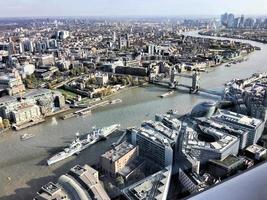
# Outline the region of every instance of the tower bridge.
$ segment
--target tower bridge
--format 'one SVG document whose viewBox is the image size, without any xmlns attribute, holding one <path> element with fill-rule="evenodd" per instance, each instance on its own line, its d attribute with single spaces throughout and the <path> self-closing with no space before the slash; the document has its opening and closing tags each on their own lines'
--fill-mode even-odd
<svg viewBox="0 0 267 200">
<path fill-rule="evenodd" d="M 179 87 L 185 88 L 189 89 L 189 92 L 194 94 L 200 92 L 198 91 L 202 92 L 218 96 L 219 96 L 223 95 L 219 92 L 201 88 L 200 85 L 200 72 L 199 70 L 195 70 L 193 74 L 188 74 L 177 72 L 175 68 L 173 68 L 171 72 L 171 75 L 166 77 L 163 75 L 158 76 L 152 79 L 151 82 L 155 84 L 162 85 L 169 87 L 171 89 L 175 89 Z M 179 83 L 181 79 L 191 79 L 191 84 L 187 85 L 185 84 Z"/>
<path fill-rule="evenodd" d="M 170 88 L 176 88 L 177 86 L 182 87 L 190 88 L 189 89 L 190 93 L 197 93 L 199 90 L 200 82 L 199 84 L 200 78 L 200 72 L 196 70 L 193 75 L 179 73 L 173 68 L 171 72 L 170 81 Z M 192 81 L 192 82 L 191 86 L 186 85 L 182 84 L 179 84 L 179 80 L 182 78 L 191 79 Z M 180 78 L 178 79 L 176 77 Z"/>
</svg>

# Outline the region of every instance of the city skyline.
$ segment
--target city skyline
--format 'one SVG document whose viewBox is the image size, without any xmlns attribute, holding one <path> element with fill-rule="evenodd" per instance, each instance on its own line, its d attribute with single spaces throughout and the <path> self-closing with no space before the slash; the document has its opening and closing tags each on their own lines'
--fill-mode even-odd
<svg viewBox="0 0 267 200">
<path fill-rule="evenodd" d="M 267 25 L 266 0 L 244 1 L 214 0 L 7 0 L 0 0 L 1 11 L 0 16 L 0 153 L 0 200 L 92 200 L 145 200 L 191 199 L 241 200 L 262 199 L 266 196 L 265 182 L 259 175 L 267 160 Z"/>
<path fill-rule="evenodd" d="M 214 1 L 210 0 L 204 0 L 200 1 L 194 0 L 183 1 L 169 0 L 130 0 L 126 1 L 120 0 L 113 1 L 109 0 L 91 0 L 90 2 L 85 0 L 78 0 L 74 1 L 68 0 L 48 0 L 44 1 L 38 0 L 10 0 L 8 1 L 0 1 L 0 7 L 3 8 L 0 14 L 0 17 L 16 17 L 61 16 L 165 16 L 206 15 L 210 16 L 219 15 L 227 11 L 237 14 L 254 15 L 266 15 L 267 6 L 264 0 L 256 0 L 252 2 L 246 2 L 239 0 L 232 2 L 227 2 L 223 0 L 218 0 Z"/>
</svg>

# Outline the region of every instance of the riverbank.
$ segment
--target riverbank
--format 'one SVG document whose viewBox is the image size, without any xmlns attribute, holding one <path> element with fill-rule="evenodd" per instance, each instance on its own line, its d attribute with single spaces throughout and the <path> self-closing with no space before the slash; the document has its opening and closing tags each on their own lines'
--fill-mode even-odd
<svg viewBox="0 0 267 200">
<path fill-rule="evenodd" d="M 200 30 L 199 35 L 206 36 L 215 37 L 219 37 L 219 38 L 221 37 L 234 39 L 247 40 L 257 42 L 264 44 L 267 44 L 267 40 L 266 39 L 264 40 L 256 38 L 256 36 L 254 37 L 243 36 L 236 34 L 235 34 L 228 32 L 222 32 L 224 33 L 217 32 L 210 30 L 206 30 L 208 31 L 201 31 Z"/>
<path fill-rule="evenodd" d="M 1 137 L 5 137 L 7 134 L 12 133 L 15 131 L 19 131 L 25 129 L 35 126 L 48 120 L 52 117 L 59 117 L 64 119 L 68 119 L 72 117 L 80 116 L 82 115 L 76 115 L 78 111 L 75 107 L 73 108 L 69 107 L 71 106 L 66 106 L 66 107 L 60 110 L 59 110 L 47 115 L 43 118 L 37 119 L 27 123 L 20 125 L 12 125 L 12 127 L 10 128 L 4 129 L 0 134 Z M 97 101 L 96 101 L 89 99 L 90 101 L 90 103 L 85 104 L 85 109 L 87 106 L 91 106 L 95 107 L 92 109 L 96 109 L 100 107 L 106 106 L 111 104 L 113 103 L 107 103 L 109 99 L 110 100 L 111 100 L 118 95 L 131 89 L 137 88 L 143 86 L 132 86 L 130 87 L 126 87 L 122 89 L 117 92 L 102 98 Z M 100 106 L 94 106 L 98 104 Z M 64 114 L 63 116 L 61 115 Z"/>
</svg>

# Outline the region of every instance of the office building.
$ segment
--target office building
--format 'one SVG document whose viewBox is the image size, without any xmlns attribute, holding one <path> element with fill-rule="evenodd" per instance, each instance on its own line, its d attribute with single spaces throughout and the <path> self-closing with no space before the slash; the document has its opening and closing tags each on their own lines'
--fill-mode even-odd
<svg viewBox="0 0 267 200">
<path fill-rule="evenodd" d="M 110 200 L 110 199 L 100 182 L 98 173 L 99 172 L 87 165 L 81 166 L 77 165 L 71 168 L 70 172 L 65 175 L 60 176 L 57 184 L 50 183 L 42 187 L 42 189 L 38 192 L 38 196 L 33 199 L 35 200 L 88 200 L 92 199 L 97 200 Z"/>
<path fill-rule="evenodd" d="M 259 119 L 265 122 L 267 121 L 267 74 L 265 73 L 261 74 L 257 73 L 248 78 L 240 80 L 234 80 L 228 83 L 224 93 L 224 100 L 231 101 L 235 106 L 235 112 L 251 116 L 251 117 Z"/>
<path fill-rule="evenodd" d="M 117 66 L 115 69 L 115 73 L 119 74 L 123 74 L 137 76 L 147 76 L 148 74 L 148 70 L 147 68 L 139 67 L 123 66 Z"/>
<path fill-rule="evenodd" d="M 4 74 L 0 75 L 0 89 L 2 94 L 5 93 L 6 93 L 11 96 L 13 95 L 20 94 L 25 91 L 25 87 L 23 83 L 20 75 L 18 71 L 14 69 L 15 70 L 11 70 L 13 71 L 7 74 Z"/>
<path fill-rule="evenodd" d="M 227 21 L 227 27 L 231 28 L 235 28 L 234 27 L 235 18 L 234 15 L 230 13 L 228 16 Z"/>
<path fill-rule="evenodd" d="M 37 62 L 37 65 L 40 67 L 51 66 L 55 65 L 55 59 L 53 55 L 41 55 L 43 56 L 39 56 L 35 58 Z"/>
<path fill-rule="evenodd" d="M 161 122 L 167 127 L 171 129 L 175 130 L 179 132 L 181 129 L 181 122 L 176 118 L 172 118 L 171 115 L 166 114 L 162 114 L 162 115 L 157 114 L 156 116 L 155 114 L 155 120 Z"/>
<path fill-rule="evenodd" d="M 122 171 L 125 166 L 138 157 L 139 153 L 138 146 L 132 146 L 134 145 L 127 143 L 126 141 L 122 143 L 103 154 L 100 159 L 100 163 L 102 170 L 103 170 L 107 173 L 114 176 L 121 171 Z"/>
<path fill-rule="evenodd" d="M 202 191 L 206 188 L 208 187 L 207 183 L 206 183 L 204 178 L 198 174 L 193 172 L 185 171 L 179 169 L 179 180 L 185 190 L 191 193 L 191 194 Z"/>
<path fill-rule="evenodd" d="M 248 138 L 246 146 L 254 144 L 259 140 L 263 132 L 264 128 L 264 122 L 261 120 L 255 118 L 240 114 L 225 110 L 219 110 L 218 114 L 215 115 L 210 118 L 212 119 L 219 122 L 225 123 L 225 124 L 235 128 L 238 129 L 245 131 L 248 131 Z"/>
<path fill-rule="evenodd" d="M 267 149 L 256 144 L 255 144 L 253 145 L 252 145 L 248 147 L 247 147 L 245 152 L 247 156 L 251 158 L 259 161 L 259 160 L 263 159 L 264 156 L 266 156 L 267 150 Z"/>
<path fill-rule="evenodd" d="M 154 55 L 155 53 L 156 48 L 155 45 L 151 44 L 147 46 L 147 53 L 150 55 Z"/>
<path fill-rule="evenodd" d="M 19 107 L 15 110 L 11 111 L 11 118 L 13 122 L 17 125 L 19 125 L 36 120 L 40 118 L 41 118 L 41 114 L 40 109 L 37 105 L 32 104 L 32 105 L 22 103 L 20 107 Z"/>
<path fill-rule="evenodd" d="M 207 167 L 209 174 L 217 178 L 225 178 L 231 175 L 236 173 L 237 171 L 238 170 L 242 168 L 245 161 L 246 160 L 242 157 L 237 157 L 233 155 L 230 155 L 223 160 L 209 160 Z"/>
<path fill-rule="evenodd" d="M 228 155 L 237 155 L 239 150 L 239 139 L 234 136 L 213 128 L 203 126 L 200 130 L 196 131 L 191 128 L 187 127 L 183 130 L 184 140 L 183 138 L 182 151 L 185 156 L 200 161 L 200 164 L 204 164 L 211 159 L 216 159 L 221 160 L 225 159 Z"/>
<path fill-rule="evenodd" d="M 141 128 L 139 129 L 133 129 L 132 132 L 131 139 L 133 144 L 139 146 L 139 155 L 150 159 L 155 162 L 161 166 L 165 167 L 171 165 L 173 161 L 173 152 L 176 147 L 175 145 L 179 135 L 179 132 L 171 129 L 166 126 L 161 122 L 157 122 L 149 121 L 143 123 Z"/>
<path fill-rule="evenodd" d="M 50 114 L 55 111 L 56 111 L 65 107 L 65 98 L 60 92 L 52 93 L 52 91 L 47 89 L 32 89 L 34 90 L 29 90 L 22 95 L 10 96 L 5 96 L 1 98 L 0 103 L 0 116 L 4 119 L 8 119 L 12 121 L 14 116 L 17 120 L 22 122 L 23 120 L 18 120 L 23 118 L 27 121 L 28 117 L 25 116 L 24 117 L 25 111 L 29 116 L 34 115 L 32 116 L 38 117 L 39 113 L 36 106 L 32 105 L 37 105 L 40 111 L 41 115 L 45 116 Z M 31 105 L 30 108 L 26 106 Z M 22 113 L 24 113 L 24 114 L 20 115 Z"/>
<path fill-rule="evenodd" d="M 165 168 L 162 170 L 142 180 L 122 190 L 124 197 L 128 200 L 143 200 L 145 199 L 166 200 L 167 198 L 170 185 L 170 181 L 172 172 L 172 169 L 170 165 L 169 167 Z"/>
<path fill-rule="evenodd" d="M 57 31 L 56 34 L 56 39 L 61 40 L 63 40 L 69 37 L 70 35 L 69 31 L 61 30 L 62 31 Z"/>
<path fill-rule="evenodd" d="M 228 125 L 224 123 L 216 121 L 211 118 L 198 118 L 197 121 L 200 125 L 205 125 L 203 126 L 211 127 L 218 130 L 234 136 L 238 138 L 239 140 L 239 149 L 243 150 L 244 149 L 247 147 L 249 131 L 245 130 L 238 129 L 237 127 L 234 127 L 228 124 Z"/>
</svg>

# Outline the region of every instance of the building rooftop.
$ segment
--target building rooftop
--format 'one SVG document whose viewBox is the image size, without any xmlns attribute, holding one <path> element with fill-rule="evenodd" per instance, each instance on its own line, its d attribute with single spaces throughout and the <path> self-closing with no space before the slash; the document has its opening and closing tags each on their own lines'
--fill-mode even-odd
<svg viewBox="0 0 267 200">
<path fill-rule="evenodd" d="M 70 200 L 70 199 L 66 193 L 63 189 L 63 188 L 58 185 L 51 182 L 47 183 L 49 184 L 44 185 L 38 193 L 38 196 L 37 196 L 33 199 L 38 200 Z"/>
<path fill-rule="evenodd" d="M 229 168 L 237 163 L 243 162 L 244 160 L 244 158 L 240 158 L 233 155 L 229 155 L 229 156 L 222 160 L 210 160 L 210 162 L 211 162 L 224 167 L 227 168 Z"/>
<path fill-rule="evenodd" d="M 213 151 L 222 152 L 224 151 L 230 146 L 234 143 L 238 141 L 238 138 L 236 137 L 220 131 L 213 128 L 207 127 L 203 127 L 204 130 L 208 132 L 210 133 L 208 134 L 215 136 L 217 139 L 215 141 L 211 142 L 203 141 L 199 139 L 199 134 L 202 132 L 198 132 L 192 129 L 193 128 L 188 128 L 187 127 L 184 141 L 185 147 L 190 152 L 191 149 L 197 148 L 209 150 Z"/>
<path fill-rule="evenodd" d="M 69 176 L 71 179 L 71 176 L 82 185 L 86 185 L 87 188 L 83 188 L 85 191 L 86 189 L 92 199 L 103 200 L 108 200 L 110 199 L 106 192 L 100 183 L 99 179 L 98 178 L 98 172 L 94 169 L 87 165 L 81 166 L 77 165 L 71 169 L 69 173 L 70 176 Z"/>
<path fill-rule="evenodd" d="M 171 173 L 171 167 L 162 170 L 136 183 L 124 189 L 123 192 L 125 197 L 130 200 L 141 200 L 145 199 L 158 200 L 166 199 L 169 187 L 170 182 L 169 184 Z"/>
<path fill-rule="evenodd" d="M 178 131 L 171 129 L 163 124 L 162 122 L 147 121 L 143 123 L 142 126 L 139 131 L 141 135 L 143 135 L 150 138 L 154 141 L 165 145 L 167 144 L 171 144 L 175 143 L 177 138 L 179 135 L 179 131 Z"/>
<path fill-rule="evenodd" d="M 27 92 L 25 92 L 23 96 L 26 98 L 28 98 L 40 96 L 50 94 L 52 93 L 52 91 L 48 89 L 43 89 L 44 88 L 40 89 L 35 89 L 27 90 Z"/>
<path fill-rule="evenodd" d="M 137 157 L 137 158 L 129 163 L 127 163 L 127 165 L 122 168 L 119 172 L 119 174 L 125 177 L 129 175 L 130 173 L 139 168 L 145 164 L 145 160 L 143 158 Z"/>
<path fill-rule="evenodd" d="M 245 115 L 240 114 L 226 110 L 220 110 L 218 111 L 220 112 L 212 117 L 213 119 L 222 120 L 231 123 L 239 125 L 248 127 L 249 128 L 255 129 L 263 123 L 261 120 L 255 118 L 249 117 Z"/>
<path fill-rule="evenodd" d="M 266 149 L 266 148 L 263 147 L 256 144 L 252 145 L 246 148 L 246 151 L 256 154 L 257 153 L 261 153 L 267 150 Z"/>
<path fill-rule="evenodd" d="M 135 146 L 126 142 L 125 140 L 124 142 L 123 142 L 110 150 L 104 153 L 101 157 L 103 157 L 111 161 L 112 162 L 114 162 L 126 154 L 130 151 L 135 148 Z"/>
<path fill-rule="evenodd" d="M 248 131 L 246 131 L 239 129 L 235 127 L 229 126 L 229 125 L 219 121 L 217 121 L 211 118 L 200 118 L 196 119 L 202 124 L 205 124 L 207 126 L 218 129 L 222 131 L 225 131 L 229 133 L 229 132 L 231 133 L 235 133 L 239 135 L 247 134 Z"/>
</svg>

